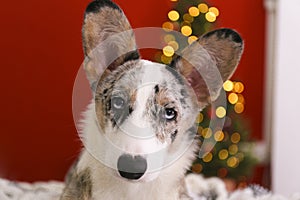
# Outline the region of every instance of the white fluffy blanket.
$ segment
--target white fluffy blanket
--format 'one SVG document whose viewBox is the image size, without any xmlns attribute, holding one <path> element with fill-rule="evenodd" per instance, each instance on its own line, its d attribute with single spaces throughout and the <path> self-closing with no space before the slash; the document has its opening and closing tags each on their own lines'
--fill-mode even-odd
<svg viewBox="0 0 300 200">
<path fill-rule="evenodd" d="M 300 194 L 295 194 L 289 197 L 285 197 L 280 195 L 274 194 L 266 189 L 258 185 L 252 185 L 245 189 L 241 190 L 237 190 L 232 193 L 228 193 L 222 180 L 218 178 L 204 178 L 200 175 L 190 174 L 187 175 L 185 180 L 187 192 L 189 196 L 191 196 L 193 200 L 300 200 Z"/>
<path fill-rule="evenodd" d="M 60 194 L 61 194 L 64 187 L 64 184 L 61 182 L 57 182 L 53 181 L 49 182 L 39 182 L 32 184 L 26 183 L 14 182 L 2 179 L 0 179 L 0 200 L 59 200 Z"/>
<path fill-rule="evenodd" d="M 230 194 L 227 193 L 224 183 L 218 178 L 212 178 L 204 179 L 202 176 L 191 174 L 186 177 L 187 193 L 191 196 L 193 200 L 300 200 L 300 194 L 296 194 L 289 197 L 284 197 L 279 195 L 275 195 L 271 193 L 265 189 L 259 186 L 254 185 L 242 190 L 238 190 Z M 63 189 L 64 185 L 62 182 L 38 182 L 33 184 L 16 182 L 0 179 L 0 200 L 59 200 L 59 197 Z"/>
</svg>

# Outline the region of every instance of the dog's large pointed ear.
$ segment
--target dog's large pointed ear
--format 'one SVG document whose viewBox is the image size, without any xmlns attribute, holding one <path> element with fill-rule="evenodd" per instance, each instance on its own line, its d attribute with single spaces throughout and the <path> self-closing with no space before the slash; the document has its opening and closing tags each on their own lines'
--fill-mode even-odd
<svg viewBox="0 0 300 200">
<path fill-rule="evenodd" d="M 238 33 L 230 29 L 218 29 L 202 36 L 196 41 L 183 50 L 182 54 L 173 60 L 170 66 L 174 68 L 188 81 L 188 83 L 193 89 L 197 97 L 201 109 L 211 102 L 216 100 L 219 95 L 223 82 L 230 78 L 234 72 L 240 60 L 243 50 L 243 41 Z"/>
<path fill-rule="evenodd" d="M 82 29 L 82 34 L 84 53 L 85 57 L 84 68 L 91 86 L 98 81 L 100 73 L 111 71 L 129 60 L 134 60 L 139 59 L 139 53 L 137 50 L 133 31 L 126 17 L 120 8 L 110 0 L 95 0 L 88 5 L 85 12 L 84 21 Z"/>
</svg>

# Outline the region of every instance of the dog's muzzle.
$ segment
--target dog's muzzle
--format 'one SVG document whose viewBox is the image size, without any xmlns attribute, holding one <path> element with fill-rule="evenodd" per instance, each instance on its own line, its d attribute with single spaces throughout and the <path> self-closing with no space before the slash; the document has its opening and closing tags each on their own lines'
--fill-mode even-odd
<svg viewBox="0 0 300 200">
<path fill-rule="evenodd" d="M 147 163 L 146 159 L 141 156 L 134 156 L 127 154 L 123 154 L 118 158 L 117 167 L 120 175 L 124 178 L 132 180 L 137 180 L 141 178 L 145 173 L 147 169 Z"/>
</svg>

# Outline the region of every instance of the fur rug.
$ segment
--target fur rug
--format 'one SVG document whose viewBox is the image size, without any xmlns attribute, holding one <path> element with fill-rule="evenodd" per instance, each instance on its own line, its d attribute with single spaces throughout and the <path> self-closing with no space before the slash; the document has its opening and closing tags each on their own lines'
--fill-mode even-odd
<svg viewBox="0 0 300 200">
<path fill-rule="evenodd" d="M 0 200 L 59 200 L 60 194 L 61 194 L 64 187 L 64 183 L 60 182 L 50 181 L 52 182 L 39 182 L 32 184 L 20 182 L 14 182 L 2 179 L 0 179 Z"/>
<path fill-rule="evenodd" d="M 247 188 L 242 190 L 237 190 L 232 193 L 227 193 L 224 182 L 221 179 L 213 177 L 214 178 L 204 178 L 200 175 L 190 174 L 187 175 L 185 180 L 187 192 L 192 198 L 194 200 L 300 200 L 300 194 L 295 194 L 289 197 L 284 197 L 280 195 L 276 195 L 264 188 L 258 185 L 251 185 Z"/>
<path fill-rule="evenodd" d="M 227 193 L 224 183 L 218 178 L 210 178 L 204 179 L 202 176 L 191 174 L 186 177 L 187 192 L 191 197 L 191 199 L 196 200 L 300 200 L 300 194 L 295 194 L 288 198 L 279 195 L 275 195 L 263 188 L 257 185 L 252 185 L 247 188 L 242 190 L 238 190 L 230 194 Z M 49 182 L 39 182 L 32 184 L 20 182 L 16 182 L 10 181 L 4 179 L 0 179 L 0 200 L 59 200 L 59 197 L 64 187 L 64 183 L 60 182 L 53 181 Z"/>
</svg>

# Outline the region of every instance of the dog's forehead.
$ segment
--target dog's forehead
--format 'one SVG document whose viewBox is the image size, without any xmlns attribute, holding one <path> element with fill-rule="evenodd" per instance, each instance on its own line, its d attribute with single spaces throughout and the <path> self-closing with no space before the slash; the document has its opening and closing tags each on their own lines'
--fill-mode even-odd
<svg viewBox="0 0 300 200">
<path fill-rule="evenodd" d="M 163 64 L 153 62 L 145 60 L 140 60 L 139 62 L 135 63 L 134 64 L 128 71 L 124 72 L 124 73 L 121 79 L 115 84 L 121 87 L 129 87 L 132 89 L 138 89 L 145 86 L 150 85 L 164 85 L 166 86 L 173 81 L 174 81 L 175 77 L 173 75 L 170 71 L 169 67 Z"/>
</svg>

